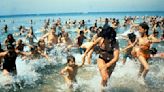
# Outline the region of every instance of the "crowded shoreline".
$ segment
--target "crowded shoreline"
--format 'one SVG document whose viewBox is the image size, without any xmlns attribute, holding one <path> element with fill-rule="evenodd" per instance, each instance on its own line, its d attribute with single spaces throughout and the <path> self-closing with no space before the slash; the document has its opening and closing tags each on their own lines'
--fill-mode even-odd
<svg viewBox="0 0 164 92">
<path fill-rule="evenodd" d="M 121 19 L 122 20 L 116 18 L 100 17 L 94 20 L 87 19 L 87 20 L 84 19 L 80 20 L 68 19 L 63 21 L 63 19 L 61 18 L 53 19 L 49 18 L 44 20 L 39 20 L 42 26 L 36 30 L 36 24 L 38 24 L 35 20 L 31 19 L 25 22 L 25 23 L 30 26 L 26 26 L 22 24 L 21 23 L 16 26 L 13 27 L 18 31 L 14 32 L 10 30 L 13 29 L 9 27 L 9 24 L 7 24 L 5 19 L 0 19 L 0 23 L 4 26 L 1 27 L 1 34 L 8 36 L 3 38 L 2 37 L 1 42 L 3 49 L 1 53 L 0 57 L 4 58 L 9 49 L 13 49 L 15 54 L 15 59 L 19 53 L 18 57 L 22 59 L 23 60 L 34 60 L 36 63 L 38 59 L 46 58 L 45 62 L 46 61 L 50 63 L 53 62 L 52 56 L 54 58 L 56 52 L 51 56 L 49 56 L 50 53 L 56 49 L 61 49 L 60 53 L 64 53 L 64 54 L 63 58 L 67 59 L 67 56 L 69 56 L 73 54 L 79 54 L 80 58 L 76 56 L 74 61 L 78 58 L 78 63 L 80 67 L 84 67 L 92 65 L 97 65 L 93 64 L 93 60 L 97 63 L 96 59 L 92 59 L 95 57 L 90 56 L 86 61 L 84 60 L 83 55 L 87 54 L 89 53 L 89 49 L 91 49 L 93 43 L 100 37 L 104 38 L 107 36 L 97 36 L 95 35 L 100 35 L 101 31 L 107 29 L 111 27 L 114 32 L 116 32 L 116 36 L 113 38 L 119 42 L 119 46 L 115 45 L 114 49 L 116 49 L 119 51 L 116 62 L 120 64 L 126 64 L 124 60 L 122 63 L 122 55 L 127 51 L 124 49 L 126 46 L 126 44 L 120 44 L 123 39 L 125 39 L 124 42 L 127 43 L 126 39 L 127 40 L 133 38 L 135 33 L 136 37 L 136 38 L 140 37 L 139 30 L 139 26 L 145 26 L 143 27 L 145 30 L 149 30 L 149 31 L 148 35 L 152 35 L 151 39 L 155 39 L 155 41 L 159 43 L 163 43 L 164 35 L 164 20 L 163 16 L 126 16 Z M 2 63 L 2 68 L 3 72 L 2 72 L 4 76 L 10 76 L 10 73 L 17 71 L 16 68 L 15 63 L 13 65 L 15 66 L 7 66 L 7 69 L 3 67 L 4 64 Z M 151 55 L 151 58 L 158 58 L 163 59 L 164 57 L 163 53 L 162 48 L 158 48 L 154 47 L 158 50 L 158 52 L 154 50 L 153 55 Z M 131 61 L 138 62 L 139 65 L 140 63 L 137 57 L 132 57 Z M 14 25 L 18 21 L 14 20 L 9 20 L 12 25 Z M 131 33 L 134 33 L 132 37 L 130 38 L 129 39 L 127 35 Z M 91 53 L 97 54 L 101 53 L 96 50 Z M 150 28 L 144 28 L 146 26 L 145 25 L 149 27 Z M 150 45 L 148 49 L 152 49 Z M 145 84 L 142 80 L 141 84 Z M 107 84 L 101 83 L 105 86 Z M 63 74 L 64 69 L 61 73 Z M 128 32 L 124 34 L 123 35 L 124 32 Z M 154 40 L 150 42 L 151 44 Z M 85 44 L 88 42 L 90 44 Z M 75 49 L 77 51 L 72 51 Z M 145 72 L 147 72 L 147 67 Z M 16 62 L 16 59 L 15 60 L 14 62 Z M 109 34 L 108 31 L 107 34 Z M 132 46 L 134 46 L 133 43 Z M 116 66 L 117 68 L 117 63 Z"/>
</svg>

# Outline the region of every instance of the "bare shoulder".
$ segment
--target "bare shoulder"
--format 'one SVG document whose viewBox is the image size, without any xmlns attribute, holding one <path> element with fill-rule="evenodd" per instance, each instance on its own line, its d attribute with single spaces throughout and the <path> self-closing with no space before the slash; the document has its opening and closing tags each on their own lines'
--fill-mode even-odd
<svg viewBox="0 0 164 92">
<path fill-rule="evenodd" d="M 66 71 L 70 69 L 70 68 L 71 67 L 67 66 L 63 69 Z"/>
<path fill-rule="evenodd" d="M 78 65 L 75 65 L 75 68 L 77 69 L 82 66 Z"/>
<path fill-rule="evenodd" d="M 3 57 L 9 52 L 7 51 L 3 52 L 1 52 L 0 55 L 0 57 Z"/>
</svg>

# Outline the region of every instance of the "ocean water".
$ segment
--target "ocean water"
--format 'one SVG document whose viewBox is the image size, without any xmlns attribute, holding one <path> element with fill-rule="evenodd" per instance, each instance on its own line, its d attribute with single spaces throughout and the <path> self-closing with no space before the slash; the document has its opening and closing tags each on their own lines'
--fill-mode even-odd
<svg viewBox="0 0 164 92">
<path fill-rule="evenodd" d="M 18 56 L 16 63 L 17 67 L 18 75 L 13 77 L 4 77 L 0 72 L 0 92 L 14 92 L 12 91 L 19 92 L 101 92 L 100 82 L 101 78 L 97 67 L 96 60 L 99 55 L 93 54 L 92 60 L 92 65 L 86 65 L 78 70 L 77 79 L 77 84 L 74 85 L 74 89 L 68 89 L 64 81 L 64 79 L 59 73 L 61 69 L 65 66 L 67 53 L 63 52 L 64 47 L 55 46 L 55 48 L 51 51 L 49 55 L 51 58 L 50 62 L 43 58 L 36 60 L 30 60 L 22 61 Z M 155 59 L 149 60 L 150 66 L 150 70 L 146 78 L 146 85 L 142 85 L 139 80 L 138 82 L 137 76 L 139 68 L 139 62 L 128 59 L 125 65 L 122 65 L 121 61 L 122 57 L 122 54 L 120 54 L 120 58 L 110 79 L 106 88 L 105 87 L 106 92 L 164 92 L 164 59 Z M 115 13 L 111 12 L 107 13 L 98 13 L 80 13 L 58 14 L 40 14 L 24 15 L 2 16 L 0 18 L 1 22 L 0 23 L 0 28 L 3 28 L 4 25 L 7 24 L 9 28 L 9 33 L 15 34 L 17 32 L 20 25 L 26 26 L 28 28 L 33 25 L 34 31 L 38 39 L 42 35 L 40 31 L 43 25 L 45 19 L 55 20 L 59 18 L 64 22 L 69 19 L 74 20 L 81 20 L 83 19 L 87 21 L 90 20 L 90 22 L 87 22 L 88 27 L 93 24 L 96 19 L 100 18 L 118 18 L 122 23 L 124 16 L 160 16 L 164 17 L 164 12 L 121 12 Z M 76 49 L 70 51 L 75 57 L 77 64 L 81 64 L 81 54 L 78 53 Z M 74 32 L 77 28 L 65 29 L 69 32 L 72 39 L 76 37 L 77 34 Z M 3 43 L 7 35 L 7 33 L 0 31 L 0 42 Z M 162 53 L 164 50 L 163 43 L 158 44 L 154 44 Z M 121 28 L 117 30 L 118 34 L 122 34 L 128 30 Z M 121 48 L 125 47 L 125 41 L 119 39 L 119 43 Z M 19 37 L 14 35 L 14 38 L 18 39 L 21 38 L 25 40 L 23 36 Z M 31 25 L 29 21 L 32 19 L 34 23 Z M 137 22 L 142 22 L 141 20 L 137 20 Z M 9 83 L 11 85 L 5 85 Z"/>
</svg>

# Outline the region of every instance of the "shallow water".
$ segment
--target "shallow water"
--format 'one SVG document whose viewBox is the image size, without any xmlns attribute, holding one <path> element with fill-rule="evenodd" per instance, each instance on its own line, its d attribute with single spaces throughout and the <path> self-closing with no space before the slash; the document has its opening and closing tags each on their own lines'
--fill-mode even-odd
<svg viewBox="0 0 164 92">
<path fill-rule="evenodd" d="M 64 47 L 60 48 L 62 47 L 55 46 L 55 47 L 50 53 L 51 60 L 49 63 L 46 59 L 42 58 L 37 60 L 30 60 L 22 61 L 20 57 L 17 58 L 17 62 L 16 63 L 17 65 L 18 75 L 13 77 L 7 78 L 2 75 L 2 72 L 0 75 L 0 92 L 14 92 L 12 91 L 21 92 L 72 92 L 70 91 L 77 92 L 101 92 L 100 82 L 101 78 L 97 67 L 96 60 L 98 56 L 98 55 L 93 54 L 92 60 L 92 64 L 90 65 L 86 65 L 78 70 L 77 79 L 77 84 L 74 85 L 74 89 L 68 89 L 64 81 L 64 79 L 59 73 L 61 69 L 65 66 L 66 62 L 66 57 L 68 53 L 63 52 Z M 121 61 L 122 55 L 121 53 L 120 58 L 120 60 L 118 61 L 114 71 L 108 83 L 108 86 L 103 89 L 107 91 L 105 92 L 164 92 L 164 63 L 162 59 L 153 59 L 149 61 L 150 65 L 150 70 L 146 78 L 146 85 L 142 85 L 140 80 L 137 78 L 137 74 L 139 69 L 139 62 L 137 61 L 132 60 L 128 59 L 125 65 L 122 65 Z M 30 25 L 28 20 L 32 19 L 37 23 L 33 24 L 35 32 L 38 38 L 41 34 L 39 30 L 40 30 L 43 25 L 43 23 L 44 19 L 49 18 L 53 18 L 57 19 L 59 17 L 57 16 L 50 16 L 48 17 L 44 16 L 41 16 L 37 17 L 23 17 L 9 18 L 5 18 L 10 28 L 8 32 L 13 33 L 13 31 L 18 32 L 17 28 L 20 24 L 29 27 Z M 88 19 L 90 18 L 93 20 L 100 17 L 100 16 L 107 17 L 109 16 L 107 15 L 99 14 L 94 16 L 96 17 L 91 18 L 91 15 L 69 16 L 65 16 L 67 17 L 61 16 L 63 21 L 64 20 L 68 20 L 69 18 L 76 19 L 83 19 L 85 16 L 87 20 Z M 69 54 L 71 53 L 76 58 L 76 62 L 77 64 L 81 64 L 81 54 L 79 54 L 77 49 L 75 47 Z M 71 36 L 72 40 L 77 33 L 73 32 L 77 29 L 71 28 L 73 29 L 67 30 L 70 34 L 70 38 Z M 158 50 L 162 52 L 164 47 L 162 43 L 153 46 L 156 46 Z M 125 45 L 127 43 L 123 40 L 119 39 L 119 43 L 122 49 Z M 7 34 L 3 33 L 1 33 L 0 40 L 2 43 Z M 119 29 L 117 34 L 122 34 L 122 33 L 127 31 L 128 30 Z M 122 15 L 115 16 L 119 18 L 123 20 L 123 13 Z M 14 18 L 15 22 L 14 24 L 13 24 L 9 22 Z M 5 24 L 1 22 L 0 26 L 1 27 Z M 16 37 L 17 40 L 20 37 Z M 115 17 L 112 15 L 108 15 L 110 16 Z M 4 18 L 0 18 L 0 19 L 4 19 Z"/>
</svg>

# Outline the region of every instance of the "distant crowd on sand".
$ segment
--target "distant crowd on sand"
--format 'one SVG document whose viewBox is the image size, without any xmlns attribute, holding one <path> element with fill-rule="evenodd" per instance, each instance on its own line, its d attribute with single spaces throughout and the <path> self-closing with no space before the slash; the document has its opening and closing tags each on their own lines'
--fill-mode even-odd
<svg viewBox="0 0 164 92">
<path fill-rule="evenodd" d="M 160 16 L 142 16 L 144 17 L 134 16 L 135 17 L 129 16 L 131 17 L 124 17 L 123 22 L 120 22 L 120 20 L 115 18 L 101 18 L 101 17 L 94 21 L 92 25 L 87 24 L 92 20 L 73 20 L 69 19 L 68 21 L 61 21 L 62 19 L 60 18 L 53 20 L 48 19 L 44 21 L 43 26 L 40 30 L 41 36 L 36 38 L 35 31 L 32 26 L 28 28 L 20 24 L 18 28 L 19 32 L 15 32 L 11 33 L 8 32 L 9 28 L 5 20 L 0 20 L 0 23 L 4 23 L 4 27 L 1 28 L 2 33 L 8 34 L 6 38 L 0 45 L 0 65 L 4 75 L 7 76 L 12 76 L 17 74 L 16 63 L 16 58 L 20 56 L 22 60 L 30 59 L 29 60 L 35 59 L 39 59 L 45 57 L 49 63 L 51 62 L 51 58 L 49 55 L 50 52 L 56 48 L 53 47 L 57 46 L 61 47 L 65 46 L 64 51 L 66 53 L 70 52 L 72 48 L 77 48 L 82 57 L 81 61 L 82 61 L 81 65 L 77 65 L 75 57 L 72 55 L 67 55 L 67 66 L 63 68 L 60 72 L 61 75 L 63 75 L 65 80 L 69 87 L 73 87 L 73 83 L 77 81 L 76 79 L 77 71 L 79 67 L 84 67 L 85 61 L 89 63 L 87 64 L 92 64 L 91 59 L 93 53 L 98 54 L 97 63 L 98 67 L 101 77 L 101 84 L 103 87 L 107 86 L 108 79 L 110 78 L 118 60 L 121 59 L 122 63 L 125 64 L 127 57 L 134 61 L 135 60 L 140 63 L 140 67 L 138 75 L 139 79 L 143 80 L 143 85 L 146 76 L 149 71 L 149 65 L 148 60 L 151 58 L 159 58 L 164 59 L 164 52 L 158 52 L 156 48 L 151 46 L 155 43 L 160 43 L 164 41 L 164 17 Z M 121 28 L 130 30 L 127 35 L 118 35 L 122 37 L 118 39 L 117 30 Z M 72 28 L 77 29 L 75 37 L 70 37 L 70 32 L 68 31 Z M 123 39 L 127 41 L 126 47 L 119 46 L 119 39 Z M 142 19 L 142 22 L 137 24 L 134 22 L 139 19 Z M 24 37 L 25 41 L 21 39 L 16 39 L 13 37 L 20 37 Z M 24 50 L 25 46 L 29 47 L 29 52 Z M 30 20 L 30 24 L 33 25 L 36 21 Z M 120 57 L 120 54 L 123 54 L 123 57 Z M 16 21 L 12 21 L 13 25 Z M 1 44 L 4 48 L 2 50 Z M 57 29 L 59 31 L 57 34 Z"/>
</svg>

